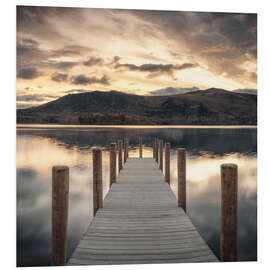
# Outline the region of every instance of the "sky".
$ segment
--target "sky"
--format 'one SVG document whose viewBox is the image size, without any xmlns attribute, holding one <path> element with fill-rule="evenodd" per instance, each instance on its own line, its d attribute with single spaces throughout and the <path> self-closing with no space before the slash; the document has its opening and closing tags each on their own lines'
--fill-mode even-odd
<svg viewBox="0 0 270 270">
<path fill-rule="evenodd" d="M 257 89 L 257 14 L 170 11 L 134 10 L 46 7 L 17 6 L 17 108 L 24 108 L 45 103 L 67 94 L 74 93 L 79 93 L 92 90 L 109 91 L 114 90 L 144 95 L 152 91 L 169 88 L 192 88 L 196 87 L 202 90 L 214 87 L 228 90 L 241 89 Z"/>
</svg>

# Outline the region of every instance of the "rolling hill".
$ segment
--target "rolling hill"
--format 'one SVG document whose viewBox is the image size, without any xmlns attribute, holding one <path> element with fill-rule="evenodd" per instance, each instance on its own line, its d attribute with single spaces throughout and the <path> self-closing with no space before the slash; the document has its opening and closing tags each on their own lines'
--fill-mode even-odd
<svg viewBox="0 0 270 270">
<path fill-rule="evenodd" d="M 17 123 L 50 123 L 73 124 L 107 124 L 124 125 L 128 124 L 141 125 L 184 125 L 188 124 L 199 125 L 257 125 L 257 96 L 248 94 L 238 93 L 214 88 L 206 90 L 202 90 L 190 92 L 183 94 L 164 96 L 142 96 L 115 91 L 105 92 L 97 91 L 75 94 L 69 94 L 40 106 L 17 110 Z"/>
</svg>

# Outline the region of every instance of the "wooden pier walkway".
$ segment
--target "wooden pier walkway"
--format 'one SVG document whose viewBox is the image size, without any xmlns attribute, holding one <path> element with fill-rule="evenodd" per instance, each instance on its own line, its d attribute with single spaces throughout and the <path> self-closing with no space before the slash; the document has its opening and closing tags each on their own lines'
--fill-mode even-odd
<svg viewBox="0 0 270 270">
<path fill-rule="evenodd" d="M 178 206 L 177 200 L 168 184 L 164 179 L 164 175 L 153 158 L 128 158 L 127 161 L 120 172 L 115 183 L 113 183 L 110 190 L 103 201 L 103 208 L 99 208 L 95 216 L 69 260 L 67 265 L 130 264 L 201 262 L 214 262 L 218 260 L 199 234 L 182 208 Z"/>
</svg>

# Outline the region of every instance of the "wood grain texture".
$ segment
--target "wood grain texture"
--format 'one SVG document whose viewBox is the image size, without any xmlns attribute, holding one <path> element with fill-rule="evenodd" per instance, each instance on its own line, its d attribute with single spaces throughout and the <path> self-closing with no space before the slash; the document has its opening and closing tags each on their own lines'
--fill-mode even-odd
<svg viewBox="0 0 270 270">
<path fill-rule="evenodd" d="M 186 151 L 184 148 L 180 148 L 178 149 L 177 150 L 177 162 L 178 180 L 178 206 L 182 208 L 186 213 Z"/>
<path fill-rule="evenodd" d="M 68 215 L 68 207 L 69 185 L 69 168 L 65 166 L 54 166 L 52 169 L 52 265 L 57 266 L 61 266 L 65 265 L 66 261 L 67 237 Z"/>
<path fill-rule="evenodd" d="M 69 265 L 141 264 L 154 263 L 207 262 L 214 262 L 218 260 L 201 237 L 182 208 L 178 207 L 177 200 L 169 186 L 164 180 L 164 176 L 153 158 L 129 158 L 117 178 L 117 182 L 112 185 L 103 203 L 103 208 L 99 209 L 68 262 Z"/>
<path fill-rule="evenodd" d="M 102 153 L 101 149 L 93 149 L 93 210 L 94 216 L 95 216 L 98 209 L 103 207 L 103 194 L 102 175 Z"/>
<path fill-rule="evenodd" d="M 221 224 L 220 247 L 221 261 L 237 261 L 237 193 L 238 187 L 237 164 L 222 164 L 221 167 Z"/>
<path fill-rule="evenodd" d="M 170 143 L 166 143 L 165 146 L 165 170 L 164 174 L 165 180 L 170 186 Z"/>
<path fill-rule="evenodd" d="M 118 169 L 119 173 L 121 171 L 123 166 L 122 155 L 122 151 L 123 145 L 122 140 L 119 140 L 118 143 Z"/>
<path fill-rule="evenodd" d="M 156 138 L 153 138 L 152 147 L 153 153 L 153 157 L 155 160 L 155 142 Z"/>
<path fill-rule="evenodd" d="M 139 157 L 142 158 L 142 138 L 143 137 L 139 136 Z"/>
<path fill-rule="evenodd" d="M 159 167 L 162 172 L 163 170 L 163 140 L 159 140 Z"/>
<path fill-rule="evenodd" d="M 128 147 L 129 141 L 128 143 L 128 138 L 125 138 L 124 143 L 124 164 L 127 160 L 128 156 Z"/>
<path fill-rule="evenodd" d="M 116 143 L 111 143 L 110 146 L 110 188 L 112 184 L 116 182 Z"/>
<path fill-rule="evenodd" d="M 158 151 L 158 138 L 155 138 L 155 159 L 158 164 L 158 158 L 159 154 Z"/>
</svg>

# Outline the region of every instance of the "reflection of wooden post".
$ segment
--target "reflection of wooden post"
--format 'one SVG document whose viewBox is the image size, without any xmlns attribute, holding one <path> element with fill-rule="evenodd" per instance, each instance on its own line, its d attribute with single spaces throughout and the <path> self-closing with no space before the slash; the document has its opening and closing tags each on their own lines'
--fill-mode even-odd
<svg viewBox="0 0 270 270">
<path fill-rule="evenodd" d="M 162 172 L 163 170 L 163 140 L 159 140 L 159 167 L 161 170 Z"/>
<path fill-rule="evenodd" d="M 178 177 L 178 206 L 183 208 L 183 209 L 186 213 L 186 151 L 184 148 L 181 148 L 177 149 L 177 159 Z"/>
<path fill-rule="evenodd" d="M 158 138 L 155 138 L 155 157 L 157 164 L 158 162 L 158 158 L 159 156 L 158 151 L 159 153 L 158 149 L 159 147 L 158 142 Z"/>
<path fill-rule="evenodd" d="M 165 146 L 165 180 L 170 186 L 170 143 L 166 143 Z"/>
<path fill-rule="evenodd" d="M 142 138 L 143 137 L 139 136 L 139 157 L 142 158 Z"/>
<path fill-rule="evenodd" d="M 155 141 L 156 137 L 155 139 L 154 137 L 152 147 L 153 153 L 153 157 L 155 160 Z"/>
<path fill-rule="evenodd" d="M 116 143 L 111 143 L 110 146 L 110 188 L 112 184 L 116 182 Z"/>
<path fill-rule="evenodd" d="M 98 209 L 103 207 L 103 195 L 102 176 L 102 153 L 101 149 L 93 149 L 93 200 L 94 216 L 95 216 Z"/>
<path fill-rule="evenodd" d="M 221 167 L 221 232 L 220 247 L 221 261 L 237 261 L 237 197 L 238 183 L 238 179 L 237 164 L 222 164 Z"/>
<path fill-rule="evenodd" d="M 119 173 L 122 168 L 122 140 L 118 140 L 118 169 Z"/>
<path fill-rule="evenodd" d="M 52 265 L 57 266 L 64 266 L 66 262 L 67 237 L 68 212 L 68 207 L 69 185 L 69 168 L 65 166 L 54 166 L 52 169 Z"/>
</svg>

